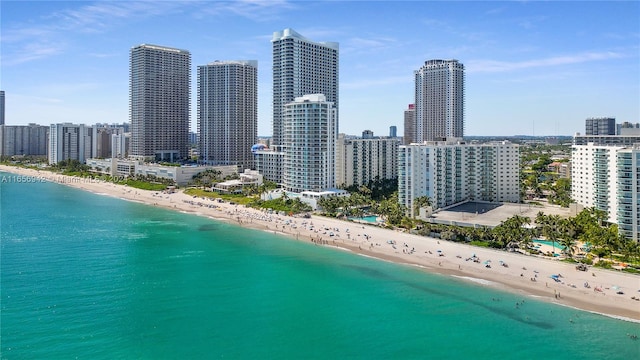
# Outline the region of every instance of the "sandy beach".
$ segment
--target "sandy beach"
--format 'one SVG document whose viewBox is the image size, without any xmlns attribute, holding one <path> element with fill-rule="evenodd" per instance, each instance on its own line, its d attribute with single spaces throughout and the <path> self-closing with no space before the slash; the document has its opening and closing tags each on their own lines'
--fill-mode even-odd
<svg viewBox="0 0 640 360">
<path fill-rule="evenodd" d="M 586 271 L 577 271 L 574 265 L 546 258 L 477 247 L 385 229 L 370 224 L 313 216 L 309 219 L 273 214 L 242 206 L 189 196 L 180 191 L 170 194 L 154 191 L 147 191 L 97 180 L 64 176 L 44 171 L 0 165 L 0 171 L 21 175 L 1 181 L 39 182 L 50 181 L 95 193 L 208 217 L 266 231 L 281 233 L 299 241 L 308 241 L 320 246 L 333 246 L 349 250 L 356 253 L 398 263 L 418 266 L 427 271 L 453 276 L 525 296 L 533 296 L 542 300 L 640 323 L 640 301 L 634 299 L 640 299 L 640 276 L 609 270 L 590 268 Z"/>
</svg>

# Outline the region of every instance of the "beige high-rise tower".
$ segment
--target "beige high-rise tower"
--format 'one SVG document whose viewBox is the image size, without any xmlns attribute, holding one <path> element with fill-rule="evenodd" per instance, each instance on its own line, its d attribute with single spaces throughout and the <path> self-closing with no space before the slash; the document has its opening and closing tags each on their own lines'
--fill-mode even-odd
<svg viewBox="0 0 640 360">
<path fill-rule="evenodd" d="M 456 60 L 429 60 L 418 70 L 414 72 L 415 78 L 415 126 L 416 142 L 431 141 L 440 141 L 450 138 L 462 138 L 464 133 L 464 66 Z"/>
<path fill-rule="evenodd" d="M 173 162 L 188 158 L 189 152 L 190 90 L 190 78 L 191 56 L 189 51 L 154 45 L 142 44 L 131 49 L 130 56 L 130 115 L 132 135 L 131 141 L 130 156 L 138 159 Z"/>
</svg>

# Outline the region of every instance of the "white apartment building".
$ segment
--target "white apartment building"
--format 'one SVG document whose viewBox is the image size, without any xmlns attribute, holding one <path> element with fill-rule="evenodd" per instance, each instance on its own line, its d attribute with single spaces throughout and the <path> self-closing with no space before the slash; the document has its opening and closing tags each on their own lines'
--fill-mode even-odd
<svg viewBox="0 0 640 360">
<path fill-rule="evenodd" d="M 626 237 L 640 242 L 640 145 L 633 146 L 622 149 L 617 153 L 617 204 L 616 215 L 619 232 Z"/>
<path fill-rule="evenodd" d="M 236 61 L 217 61 L 198 67 L 198 102 L 199 161 L 206 164 L 217 165 L 236 165 L 241 170 L 255 168 L 254 157 L 250 148 L 257 142 L 257 60 L 238 60 Z"/>
<path fill-rule="evenodd" d="M 28 155 L 41 156 L 47 156 L 47 149 L 49 127 L 37 125 L 33 123 L 25 126 L 21 125 L 0 125 L 0 156 Z"/>
<path fill-rule="evenodd" d="M 61 123 L 63 124 L 51 124 L 49 130 L 49 138 L 48 161 L 50 166 L 64 160 L 77 160 L 83 163 L 87 159 L 92 157 L 92 134 L 91 127 L 81 124 Z"/>
<path fill-rule="evenodd" d="M 263 148 L 254 151 L 254 155 L 256 170 L 263 175 L 264 179 L 282 185 L 284 180 L 283 179 L 285 153 L 281 151 L 274 151 L 268 148 Z"/>
<path fill-rule="evenodd" d="M 175 162 L 189 157 L 189 143 L 191 56 L 189 51 L 154 45 L 143 44 L 130 49 L 130 115 L 132 136 L 131 141 L 130 156 L 138 159 Z"/>
<path fill-rule="evenodd" d="M 640 190 L 640 180 L 639 176 L 640 162 L 640 145 L 631 146 L 588 143 L 587 145 L 572 145 L 572 199 L 577 203 L 586 207 L 592 207 L 607 212 L 609 222 L 618 224 L 620 233 L 637 241 L 640 240 L 639 234 L 640 220 L 640 204 L 638 197 Z"/>
<path fill-rule="evenodd" d="M 322 191 L 335 188 L 336 184 L 335 177 L 335 159 L 337 135 L 337 127 L 336 110 L 333 103 L 328 101 L 323 94 L 311 94 L 295 98 L 295 101 L 285 105 L 283 124 L 285 149 L 283 176 L 283 182 L 286 191 L 299 193 L 305 191 Z"/>
<path fill-rule="evenodd" d="M 448 142 L 427 142 L 400 146 L 398 160 L 398 192 L 399 202 L 406 207 L 410 214 L 414 217 L 413 200 L 419 197 L 426 196 L 431 199 L 433 209 L 440 209 L 458 203 L 466 201 L 520 202 L 519 161 L 519 146 L 508 141 L 476 144 L 450 141 Z"/>
<path fill-rule="evenodd" d="M 128 150 L 131 138 L 130 133 L 117 133 L 111 135 L 111 156 L 115 158 L 124 158 L 128 156 Z"/>
<path fill-rule="evenodd" d="M 366 185 L 371 181 L 378 179 L 393 179 L 397 178 L 397 166 L 398 148 L 400 144 L 400 138 L 386 138 L 352 139 L 346 138 L 345 134 L 339 134 L 336 149 L 336 185 L 343 187 Z"/>
<path fill-rule="evenodd" d="M 312 42 L 290 28 L 274 33 L 271 41 L 273 50 L 273 119 L 272 146 L 288 145 L 284 142 L 284 117 L 285 105 L 294 101 L 296 97 L 312 94 L 324 94 L 327 102 L 332 102 L 336 110 L 336 129 L 338 120 L 339 98 L 339 47 L 337 42 Z"/>
<path fill-rule="evenodd" d="M 455 60 L 428 60 L 419 70 L 414 71 L 415 83 L 415 124 L 414 128 L 416 138 L 411 140 L 412 142 L 435 141 L 443 141 L 449 138 L 463 138 L 464 132 L 464 65 Z"/>
</svg>

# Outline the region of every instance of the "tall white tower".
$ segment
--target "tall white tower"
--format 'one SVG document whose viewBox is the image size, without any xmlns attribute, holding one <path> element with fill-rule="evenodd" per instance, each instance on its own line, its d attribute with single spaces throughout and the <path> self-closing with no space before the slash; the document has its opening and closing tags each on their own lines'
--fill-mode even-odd
<svg viewBox="0 0 640 360">
<path fill-rule="evenodd" d="M 339 106 L 338 83 L 339 50 L 338 43 L 332 42 L 314 42 L 305 38 L 290 28 L 274 33 L 272 38 L 273 54 L 273 132 L 272 145 L 286 145 L 283 141 L 284 132 L 283 125 L 284 108 L 286 104 L 294 101 L 296 97 L 311 94 L 325 94 L 327 102 L 332 102 L 336 109 L 336 128 L 337 126 L 337 115 Z"/>
<path fill-rule="evenodd" d="M 447 138 L 462 138 L 464 133 L 464 66 L 456 60 L 428 60 L 419 70 L 414 71 L 415 79 L 415 133 L 417 142 L 430 141 L 441 141 Z"/>
<path fill-rule="evenodd" d="M 321 94 L 311 94 L 296 98 L 294 102 L 285 105 L 283 124 L 285 148 L 285 153 L 283 177 L 284 186 L 287 191 L 297 192 L 308 191 L 322 191 L 336 187 L 335 174 L 336 162 L 335 157 L 336 151 L 337 131 L 336 110 L 333 103 L 327 101 L 325 96 Z"/>
<path fill-rule="evenodd" d="M 142 44 L 131 49 L 130 56 L 130 114 L 132 135 L 130 152 L 131 156 L 140 159 L 174 162 L 178 160 L 188 158 L 189 139 L 191 55 L 189 51 L 154 45 Z"/>
<path fill-rule="evenodd" d="M 200 136 L 199 153 L 199 160 L 205 163 L 216 165 L 237 165 L 240 171 L 254 168 L 254 158 L 251 148 L 257 141 L 257 60 L 239 60 L 237 61 L 216 61 L 203 66 L 198 66 L 198 131 Z"/>
</svg>

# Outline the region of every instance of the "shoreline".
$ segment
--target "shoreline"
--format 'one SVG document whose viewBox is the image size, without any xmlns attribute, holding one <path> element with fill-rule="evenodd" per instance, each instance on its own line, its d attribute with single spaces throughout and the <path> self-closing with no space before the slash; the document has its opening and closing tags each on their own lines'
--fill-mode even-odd
<svg viewBox="0 0 640 360">
<path fill-rule="evenodd" d="M 640 298 L 640 276 L 621 272 L 590 267 L 586 272 L 576 270 L 575 265 L 532 255 L 526 255 L 430 238 L 366 224 L 313 215 L 309 219 L 273 214 L 256 209 L 186 195 L 181 191 L 171 194 L 154 191 L 136 189 L 99 180 L 73 177 L 40 170 L 0 165 L 0 171 L 23 176 L 22 183 L 53 182 L 98 194 L 200 216 L 241 226 L 271 232 L 301 241 L 309 241 L 319 246 L 329 246 L 352 253 L 398 264 L 418 267 L 423 271 L 454 277 L 460 280 L 509 292 L 622 320 L 640 323 L 640 302 L 631 298 Z M 562 276 L 556 281 L 550 277 L 558 274 Z"/>
</svg>

